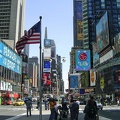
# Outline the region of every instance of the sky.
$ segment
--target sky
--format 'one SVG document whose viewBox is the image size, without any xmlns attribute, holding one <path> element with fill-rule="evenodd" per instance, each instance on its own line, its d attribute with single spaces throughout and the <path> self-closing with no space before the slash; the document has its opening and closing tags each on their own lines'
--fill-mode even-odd
<svg viewBox="0 0 120 120">
<path fill-rule="evenodd" d="M 42 28 L 41 32 L 42 32 L 41 36 L 42 44 L 42 50 L 43 48 L 43 44 L 45 33 L 45 27 L 47 27 L 47 33 L 48 39 L 52 39 L 55 41 L 56 47 L 56 53 L 62 57 L 65 57 L 66 61 L 66 62 L 63 63 L 63 76 L 64 84 L 65 88 L 68 88 L 68 74 L 70 66 L 70 54 L 71 48 L 73 45 L 73 0 L 35 0 L 26 0 L 25 20 L 25 30 L 28 30 L 35 24 L 40 20 L 39 17 L 42 16 L 42 20 L 41 25 L 42 23 Z M 33 44 L 35 45 L 30 45 L 30 56 L 28 57 L 37 56 L 39 59 L 39 45 L 37 44 Z"/>
</svg>

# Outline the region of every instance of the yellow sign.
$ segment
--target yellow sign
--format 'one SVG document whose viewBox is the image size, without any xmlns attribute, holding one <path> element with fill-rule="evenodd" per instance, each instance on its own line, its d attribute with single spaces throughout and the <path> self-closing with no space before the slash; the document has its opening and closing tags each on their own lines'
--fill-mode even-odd
<svg viewBox="0 0 120 120">
<path fill-rule="evenodd" d="M 83 32 L 83 22 L 81 21 L 77 21 L 77 40 L 83 40 L 84 39 Z"/>
<path fill-rule="evenodd" d="M 100 88 L 103 89 L 104 89 L 104 78 L 103 76 L 100 80 Z"/>
</svg>

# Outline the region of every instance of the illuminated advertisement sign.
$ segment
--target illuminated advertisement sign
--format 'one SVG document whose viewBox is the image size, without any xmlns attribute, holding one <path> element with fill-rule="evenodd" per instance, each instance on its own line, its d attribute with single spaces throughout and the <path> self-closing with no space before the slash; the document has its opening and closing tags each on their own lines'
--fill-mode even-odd
<svg viewBox="0 0 120 120">
<path fill-rule="evenodd" d="M 109 33 L 108 22 L 108 18 L 107 11 L 102 18 L 100 20 L 96 26 L 96 38 L 97 42 L 98 52 L 99 52 L 105 48 L 109 43 Z"/>
<path fill-rule="evenodd" d="M 81 80 L 81 87 L 88 87 L 89 85 L 89 72 L 87 71 L 83 72 L 82 71 L 80 82 Z"/>
<path fill-rule="evenodd" d="M 55 46 L 54 40 L 48 39 L 44 39 L 44 47 L 50 47 Z"/>
<path fill-rule="evenodd" d="M 77 20 L 81 20 L 82 21 L 83 20 L 82 15 L 82 1 L 77 1 L 75 2 L 76 8 L 76 18 Z"/>
<path fill-rule="evenodd" d="M 76 51 L 76 71 L 86 71 L 90 70 L 91 67 L 90 62 L 90 50 L 80 50 Z"/>
<path fill-rule="evenodd" d="M 81 21 L 77 21 L 77 40 L 83 40 L 83 22 Z"/>
<path fill-rule="evenodd" d="M 120 33 L 118 34 L 114 37 L 114 46 L 115 54 L 118 54 L 120 51 Z"/>
<path fill-rule="evenodd" d="M 22 66 L 21 67 L 22 63 L 22 59 L 13 51 L 8 47 L 6 46 L 8 45 L 6 45 L 0 41 L 0 65 L 5 67 L 11 70 L 20 74 L 21 74 L 21 70 Z"/>
<path fill-rule="evenodd" d="M 44 61 L 44 65 L 43 72 L 51 72 L 51 65 L 50 61 Z"/>
<path fill-rule="evenodd" d="M 96 82 L 96 72 L 92 70 L 90 70 L 90 86 L 95 86 Z"/>
<path fill-rule="evenodd" d="M 51 78 L 50 73 L 43 73 L 43 78 L 42 76 L 43 82 L 43 84 L 46 85 L 50 85 L 51 83 Z"/>
<path fill-rule="evenodd" d="M 98 65 L 100 63 L 99 54 L 97 53 L 96 52 L 93 56 L 93 65 L 94 67 Z"/>
<path fill-rule="evenodd" d="M 75 88 L 73 89 L 78 88 L 78 75 L 70 75 L 69 79 L 70 81 L 70 88 Z"/>
</svg>

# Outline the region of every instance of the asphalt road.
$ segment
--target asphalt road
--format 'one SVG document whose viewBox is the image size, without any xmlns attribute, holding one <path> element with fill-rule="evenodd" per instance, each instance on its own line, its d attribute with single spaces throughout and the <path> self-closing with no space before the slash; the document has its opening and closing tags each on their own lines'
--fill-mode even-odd
<svg viewBox="0 0 120 120">
<path fill-rule="evenodd" d="M 26 106 L 24 105 L 25 106 L 20 106 L 6 105 L 1 105 L 0 108 L 0 120 L 5 120 L 12 117 L 23 114 L 26 114 Z M 120 120 L 120 106 L 105 106 L 104 105 L 103 110 L 99 110 L 99 115 L 103 117 L 108 118 L 111 120 Z M 84 105 L 80 105 L 80 109 L 81 113 L 83 113 Z M 33 104 L 33 107 L 36 108 L 36 104 Z M 44 111 L 44 104 L 42 108 Z"/>
<path fill-rule="evenodd" d="M 0 120 L 5 120 L 11 117 L 12 117 L 22 114 L 26 114 L 26 106 L 24 105 L 25 106 L 20 106 L 6 105 L 0 105 Z M 33 103 L 33 107 L 36 108 L 36 103 Z M 43 107 L 43 109 L 44 109 L 44 108 Z"/>
</svg>

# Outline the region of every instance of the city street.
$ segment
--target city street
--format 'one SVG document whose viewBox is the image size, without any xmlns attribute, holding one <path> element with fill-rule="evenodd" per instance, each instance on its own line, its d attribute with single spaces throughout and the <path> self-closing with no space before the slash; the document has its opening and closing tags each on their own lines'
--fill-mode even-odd
<svg viewBox="0 0 120 120">
<path fill-rule="evenodd" d="M 35 104 L 33 105 L 32 116 L 30 117 L 26 117 L 26 106 L 16 106 L 8 105 L 10 106 L 5 105 L 7 106 L 2 106 L 1 104 L 0 109 L 0 120 L 22 120 L 20 119 L 25 120 L 39 120 L 39 110 L 36 109 L 36 105 Z M 99 110 L 100 120 L 119 120 L 120 116 L 120 107 L 118 106 L 104 106 L 103 110 Z M 43 120 L 47 120 L 49 119 L 50 111 L 48 110 L 45 111 L 44 106 L 43 104 L 42 111 L 42 118 Z M 80 105 L 79 114 L 79 119 L 83 120 L 84 116 L 83 109 L 84 109 L 84 105 Z"/>
</svg>

